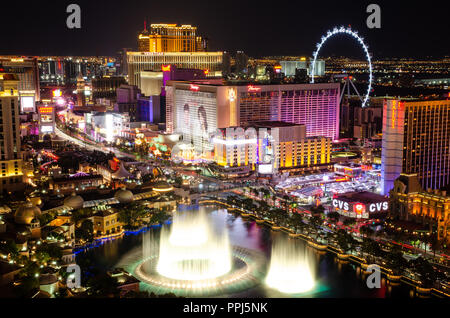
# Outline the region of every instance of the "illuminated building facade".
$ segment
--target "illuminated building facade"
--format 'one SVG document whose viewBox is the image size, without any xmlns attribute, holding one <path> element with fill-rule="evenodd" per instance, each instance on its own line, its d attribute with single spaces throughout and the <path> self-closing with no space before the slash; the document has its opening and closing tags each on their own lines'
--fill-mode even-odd
<svg viewBox="0 0 450 318">
<path fill-rule="evenodd" d="M 238 105 L 239 115 L 238 123 L 241 125 L 248 123 L 259 121 L 280 121 L 297 124 L 306 125 L 306 137 L 322 136 L 330 138 L 334 140 L 339 138 L 339 84 L 292 84 L 288 85 L 264 85 L 239 87 Z"/>
<path fill-rule="evenodd" d="M 362 176 L 363 172 L 361 165 L 352 163 L 343 163 L 341 164 L 337 163 L 335 164 L 334 165 L 334 171 L 336 175 L 344 176 L 350 178 L 356 178 Z"/>
<path fill-rule="evenodd" d="M 197 35 L 197 27 L 189 25 L 183 25 L 179 26 L 176 24 L 151 24 L 149 31 L 144 25 L 144 30 L 138 35 L 138 48 L 139 52 L 203 52 L 207 51 L 207 40 Z"/>
<path fill-rule="evenodd" d="M 137 118 L 137 113 L 138 97 L 141 93 L 139 89 L 135 86 L 127 85 L 123 84 L 116 90 L 117 96 L 117 102 L 114 106 L 114 111 L 121 113 L 128 113 L 131 122 L 135 122 Z"/>
<path fill-rule="evenodd" d="M 55 107 L 47 105 L 40 105 L 38 108 L 39 136 L 39 140 L 43 140 L 44 136 L 48 134 L 51 135 L 54 133 L 55 129 Z"/>
<path fill-rule="evenodd" d="M 333 198 L 332 205 L 335 211 L 344 216 L 352 218 L 360 219 L 381 218 L 387 216 L 389 209 L 389 202 L 387 197 L 370 192 L 352 192 L 339 195 Z"/>
<path fill-rule="evenodd" d="M 0 191 L 4 193 L 12 191 L 17 191 L 23 189 L 23 164 L 21 152 L 20 125 L 19 110 L 19 93 L 18 89 L 19 81 L 19 77 L 15 74 L 0 73 L 0 151 Z"/>
<path fill-rule="evenodd" d="M 174 65 L 179 68 L 207 70 L 209 76 L 221 76 L 222 70 L 223 52 L 127 52 L 127 56 L 129 84 L 139 86 L 141 82 L 141 73 L 149 71 L 161 72 L 163 66 Z"/>
<path fill-rule="evenodd" d="M 121 232 L 123 225 L 119 220 L 119 212 L 114 212 L 110 210 L 99 210 L 92 218 L 94 235 L 98 237 L 119 233 Z"/>
<path fill-rule="evenodd" d="M 190 102 L 197 109 L 203 103 L 207 103 L 208 124 L 212 128 L 223 128 L 237 126 L 245 126 L 252 123 L 263 121 L 277 121 L 306 126 L 306 137 L 324 136 L 333 140 L 338 139 L 339 131 L 339 83 L 313 84 L 265 85 L 252 85 L 230 86 L 223 84 L 221 80 L 205 80 L 207 81 L 183 82 L 168 81 L 166 88 L 167 97 L 166 102 L 166 128 L 169 133 L 179 130 L 185 132 L 188 127 L 183 120 L 185 104 L 189 106 L 191 112 Z M 194 115 L 192 123 L 199 124 Z"/>
<path fill-rule="evenodd" d="M 396 100 L 388 100 L 384 102 L 383 121 L 382 160 L 382 192 L 387 195 L 394 185 L 394 181 L 401 173 L 412 174 L 417 173 L 419 181 L 423 189 L 439 189 L 450 184 L 450 100 L 422 101 L 409 102 Z"/>
<path fill-rule="evenodd" d="M 306 127 L 303 125 L 299 125 L 282 122 L 257 122 L 248 125 L 255 129 L 253 135 L 249 129 L 246 134 L 239 136 L 238 128 L 233 127 L 221 130 L 222 134 L 216 135 L 213 140 L 214 148 L 214 160 L 218 165 L 229 168 L 240 167 L 249 167 L 249 170 L 254 170 L 258 168 L 258 172 L 263 173 L 273 173 L 274 171 L 289 172 L 302 172 L 310 170 L 325 168 L 331 168 L 330 162 L 331 146 L 331 139 L 324 137 L 306 137 Z"/>
<path fill-rule="evenodd" d="M 193 80 L 206 79 L 208 70 L 194 69 L 189 69 L 179 68 L 174 65 L 163 65 L 159 71 L 142 71 L 140 74 L 140 81 L 137 85 L 143 94 L 147 96 L 153 96 L 162 94 L 164 96 L 165 94 L 164 87 L 167 81 L 171 80 L 180 81 L 188 81 Z"/>
<path fill-rule="evenodd" d="M 36 57 L 8 56 L 0 56 L 0 72 L 15 74 L 17 75 L 19 80 L 18 89 L 20 98 L 21 112 L 35 112 L 35 102 L 40 100 L 40 88 L 39 75 L 38 62 Z"/>
<path fill-rule="evenodd" d="M 424 191 L 420 185 L 416 174 L 401 174 L 394 182 L 394 187 L 390 192 L 390 215 L 395 218 L 429 225 L 436 228 L 439 241 L 443 240 L 450 244 L 450 196 L 447 191 L 448 187 L 444 190 L 432 190 Z"/>
<path fill-rule="evenodd" d="M 116 95 L 116 91 L 121 85 L 126 84 L 125 78 L 121 76 L 105 76 L 92 79 L 92 87 L 93 99 L 104 98 L 115 99 Z"/>
<path fill-rule="evenodd" d="M 125 137 L 125 132 L 130 130 L 130 117 L 127 113 L 105 112 L 103 113 L 97 113 L 93 115 L 85 114 L 85 120 L 87 129 L 86 133 L 90 134 L 95 140 L 95 141 L 102 142 L 104 141 L 111 142 L 115 141 L 116 137 Z"/>
</svg>

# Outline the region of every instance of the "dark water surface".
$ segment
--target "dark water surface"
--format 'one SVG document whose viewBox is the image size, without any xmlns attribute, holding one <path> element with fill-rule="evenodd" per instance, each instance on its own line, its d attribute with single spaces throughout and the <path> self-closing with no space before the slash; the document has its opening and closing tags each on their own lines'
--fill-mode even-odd
<svg viewBox="0 0 450 318">
<path fill-rule="evenodd" d="M 359 267 L 349 262 L 344 262 L 337 259 L 334 254 L 315 250 L 303 244 L 305 249 L 309 249 L 315 259 L 316 269 L 316 287 L 312 292 L 296 296 L 303 297 L 358 297 L 369 298 L 400 297 L 405 298 L 414 296 L 412 287 L 402 284 L 395 286 L 390 286 L 384 277 L 380 289 L 369 289 L 366 284 L 366 277 Z M 260 251 L 266 254 L 268 259 L 270 258 L 271 247 L 273 239 L 277 236 L 287 234 L 271 231 L 268 227 L 258 224 L 252 220 L 244 219 L 240 216 L 212 207 L 205 207 L 217 225 L 226 223 L 231 243 L 243 247 Z M 102 270 L 113 269 L 127 253 L 141 246 L 142 242 L 142 232 L 130 233 L 121 238 L 104 242 L 95 247 L 77 254 L 77 263 L 87 260 L 96 267 Z M 236 294 L 223 296 L 230 297 L 291 297 L 268 288 L 262 284 L 250 290 Z M 149 230 L 159 232 L 160 227 L 155 227 Z"/>
</svg>

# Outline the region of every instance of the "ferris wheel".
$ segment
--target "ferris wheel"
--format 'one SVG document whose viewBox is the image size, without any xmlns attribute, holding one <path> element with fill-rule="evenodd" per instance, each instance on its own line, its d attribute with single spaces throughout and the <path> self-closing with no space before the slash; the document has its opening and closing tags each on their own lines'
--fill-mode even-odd
<svg viewBox="0 0 450 318">
<path fill-rule="evenodd" d="M 366 56 L 366 59 L 368 63 L 369 69 L 369 81 L 367 91 L 364 98 L 358 95 L 360 98 L 362 103 L 362 107 L 368 106 L 367 105 L 372 87 L 373 73 L 371 58 L 368 50 L 368 46 L 364 43 L 363 38 L 359 36 L 357 32 L 352 30 L 350 27 L 346 28 L 342 27 L 339 28 L 335 27 L 332 31 L 328 31 L 326 35 L 321 37 L 321 42 L 316 44 L 316 50 L 313 54 L 313 60 L 311 76 L 311 83 L 314 83 L 314 79 L 316 66 L 316 61 L 320 50 L 326 41 L 330 38 L 338 34 L 345 34 L 351 36 L 359 42 Z"/>
</svg>

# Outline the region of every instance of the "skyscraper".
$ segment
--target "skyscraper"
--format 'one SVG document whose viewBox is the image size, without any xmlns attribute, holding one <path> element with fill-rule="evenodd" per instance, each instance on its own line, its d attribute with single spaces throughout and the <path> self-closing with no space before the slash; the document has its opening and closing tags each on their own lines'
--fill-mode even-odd
<svg viewBox="0 0 450 318">
<path fill-rule="evenodd" d="M 21 145 L 20 134 L 19 103 L 19 93 L 18 88 L 19 82 L 19 78 L 16 74 L 0 73 L 0 161 L 0 191 L 4 193 L 19 190 L 23 187 L 22 179 L 23 175 L 22 170 Z"/>
<path fill-rule="evenodd" d="M 138 48 L 139 52 L 202 52 L 207 51 L 207 40 L 197 35 L 197 27 L 186 25 L 177 26 L 177 24 L 151 24 L 149 31 L 144 24 L 144 30 L 138 35 Z"/>
<path fill-rule="evenodd" d="M 394 185 L 394 181 L 401 173 L 410 174 L 416 174 L 423 189 L 439 189 L 446 186 L 450 181 L 450 100 L 422 101 L 415 101 L 411 102 L 396 100 L 386 100 L 384 104 L 383 117 L 382 162 L 382 193 L 387 195 Z"/>
<path fill-rule="evenodd" d="M 18 88 L 22 106 L 21 112 L 35 111 L 35 107 L 34 105 L 35 101 L 40 101 L 40 85 L 39 76 L 38 59 L 35 57 L 13 56 L 0 56 L 0 72 L 16 74 L 19 80 Z"/>
<path fill-rule="evenodd" d="M 265 121 L 279 121 L 306 126 L 306 137 L 314 137 L 321 136 L 330 138 L 335 141 L 339 135 L 339 83 L 311 84 L 267 85 L 226 85 L 220 80 L 206 80 L 202 81 L 183 82 L 169 81 L 166 87 L 167 96 L 166 105 L 166 130 L 171 133 L 178 130 L 184 130 L 183 134 L 191 134 L 189 125 L 184 120 L 189 118 L 190 125 L 201 126 L 196 112 L 201 108 L 205 110 L 208 133 L 215 132 L 217 128 L 223 128 L 237 126 L 244 126 L 250 123 Z"/>
<path fill-rule="evenodd" d="M 223 52 L 164 52 L 160 53 L 156 52 L 127 52 L 127 58 L 129 82 L 130 85 L 140 85 L 141 81 L 142 72 L 151 71 L 161 72 L 163 66 L 174 65 L 179 68 L 190 69 L 196 69 L 207 70 L 209 76 L 220 76 L 222 73 Z"/>
</svg>

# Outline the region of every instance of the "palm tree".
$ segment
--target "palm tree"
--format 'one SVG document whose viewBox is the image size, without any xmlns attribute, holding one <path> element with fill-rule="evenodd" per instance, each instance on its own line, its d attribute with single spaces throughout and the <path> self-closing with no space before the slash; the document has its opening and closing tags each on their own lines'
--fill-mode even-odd
<svg viewBox="0 0 450 318">
<path fill-rule="evenodd" d="M 119 210 L 119 221 L 125 224 L 125 228 L 129 229 L 133 229 L 139 226 L 141 222 L 143 217 L 147 214 L 147 212 L 146 208 L 142 204 L 135 202 L 123 207 Z"/>
<path fill-rule="evenodd" d="M 306 225 L 303 222 L 303 220 L 300 214 L 296 213 L 293 213 L 291 217 L 292 223 L 294 227 L 296 232 L 298 232 L 298 230 L 303 228 Z"/>
<path fill-rule="evenodd" d="M 402 274 L 404 270 L 408 265 L 408 261 L 403 257 L 403 253 L 399 251 L 392 252 L 391 250 L 391 252 L 387 254 L 387 263 L 390 269 L 392 270 L 393 274 L 397 275 Z"/>
<path fill-rule="evenodd" d="M 93 212 L 91 208 L 82 208 L 72 212 L 71 219 L 74 224 L 78 227 L 81 225 L 82 220 L 87 219 L 85 218 L 91 217 Z"/>
<path fill-rule="evenodd" d="M 161 224 L 168 220 L 170 217 L 167 213 L 161 210 L 161 211 L 158 212 L 153 214 L 151 218 L 149 223 L 152 224 Z"/>
<path fill-rule="evenodd" d="M 364 238 L 363 241 L 362 247 L 362 251 L 367 254 L 368 254 L 369 258 L 369 259 L 373 261 L 374 258 L 381 256 L 382 252 L 378 242 L 368 238 Z"/>
<path fill-rule="evenodd" d="M 437 236 L 434 232 L 429 239 L 429 241 L 431 248 L 433 252 L 433 257 L 436 257 L 436 251 L 442 248 L 442 242 L 438 240 Z"/>
<path fill-rule="evenodd" d="M 350 251 L 352 248 L 351 243 L 351 239 L 353 238 L 350 238 L 348 233 L 344 230 L 340 229 L 337 233 L 337 242 L 340 249 L 345 253 L 348 251 Z"/>
<path fill-rule="evenodd" d="M 13 239 L 7 239 L 6 241 L 2 242 L 0 242 L 0 253 L 1 253 L 14 259 L 19 255 L 19 251 L 17 246 Z"/>
<path fill-rule="evenodd" d="M 414 269 L 420 276 L 422 287 L 427 288 L 431 288 L 436 280 L 437 276 L 436 272 L 433 267 L 427 260 L 422 257 L 418 257 L 418 258 L 412 261 L 412 264 Z"/>
</svg>

